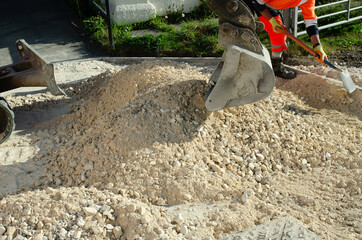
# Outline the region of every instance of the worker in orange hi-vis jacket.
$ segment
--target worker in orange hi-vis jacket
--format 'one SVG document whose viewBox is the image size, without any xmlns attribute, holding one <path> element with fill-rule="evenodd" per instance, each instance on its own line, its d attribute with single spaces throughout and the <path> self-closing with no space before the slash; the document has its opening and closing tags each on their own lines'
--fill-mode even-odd
<svg viewBox="0 0 362 240">
<path fill-rule="evenodd" d="M 324 59 L 327 59 L 327 56 L 323 50 L 319 37 L 319 33 L 317 23 L 317 17 L 315 13 L 315 0 L 243 0 L 252 11 L 256 13 L 260 21 L 264 23 L 266 32 L 267 30 L 271 42 L 272 60 L 273 68 L 275 75 L 285 79 L 292 79 L 296 77 L 295 72 L 283 66 L 282 51 L 287 49 L 286 36 L 276 31 L 276 27 L 286 28 L 283 23 L 283 20 L 279 10 L 292 8 L 300 5 L 302 12 L 306 29 L 313 45 L 313 49 L 317 52 L 320 58 L 316 57 L 315 59 L 323 64 Z"/>
</svg>

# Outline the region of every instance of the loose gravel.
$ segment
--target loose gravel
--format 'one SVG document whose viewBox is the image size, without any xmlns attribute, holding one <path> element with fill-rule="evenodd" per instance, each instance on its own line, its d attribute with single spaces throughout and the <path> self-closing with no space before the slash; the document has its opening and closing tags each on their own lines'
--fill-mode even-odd
<svg viewBox="0 0 362 240">
<path fill-rule="evenodd" d="M 342 88 L 316 76 L 299 74 L 296 80 L 288 81 L 277 79 L 277 87 L 267 99 L 255 103 L 208 113 L 204 106 L 204 94 L 209 89 L 208 80 L 213 68 L 187 64 L 154 60 L 128 66 L 113 68 L 105 73 L 77 82 L 68 81 L 62 85 L 68 96 L 53 97 L 47 91 L 26 96 L 8 96 L 7 100 L 12 107 L 32 111 L 60 106 L 65 102 L 73 106 L 69 113 L 37 125 L 23 135 L 2 145 L 0 157 L 6 160 L 0 170 L 0 203 L 0 239 L 216 239 L 285 216 L 296 218 L 307 228 L 324 239 L 358 239 L 362 231 L 361 190 L 361 158 L 362 154 L 361 93 L 350 95 Z M 10 179 L 9 169 L 25 169 L 29 170 Z M 71 65 L 63 64 L 57 70 L 69 69 Z M 10 159 L 17 152 L 17 160 Z M 92 66 L 82 63 L 83 68 Z"/>
</svg>

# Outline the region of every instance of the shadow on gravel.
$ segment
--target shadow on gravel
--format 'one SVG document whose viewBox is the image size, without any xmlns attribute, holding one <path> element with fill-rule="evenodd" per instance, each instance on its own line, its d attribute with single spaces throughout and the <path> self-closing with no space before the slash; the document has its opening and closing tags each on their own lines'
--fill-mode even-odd
<svg viewBox="0 0 362 240">
<path fill-rule="evenodd" d="M 16 123 L 15 131 L 18 131 L 18 134 L 20 134 L 24 131 L 28 130 L 37 125 L 41 125 L 42 122 L 46 122 L 70 112 L 72 104 L 70 103 L 68 99 L 63 99 L 65 100 L 60 100 L 56 101 L 56 107 L 49 107 L 50 104 L 54 104 L 54 101 L 37 102 L 36 105 L 40 105 L 36 107 L 32 105 L 22 106 L 13 108 L 15 116 L 15 125 Z M 44 108 L 41 107 L 43 104 Z"/>
<path fill-rule="evenodd" d="M 66 186 L 92 185 L 101 180 L 105 165 L 125 160 L 123 156 L 127 156 L 129 151 L 139 151 L 145 149 L 152 149 L 155 142 L 163 143 L 178 144 L 191 141 L 198 134 L 198 130 L 210 113 L 204 108 L 204 94 L 208 88 L 207 84 L 203 81 L 197 80 L 190 80 L 179 83 L 166 85 L 134 98 L 118 110 L 116 106 L 104 109 L 104 104 L 111 104 L 102 102 L 97 97 L 97 84 L 91 83 L 95 87 L 84 100 L 91 99 L 99 103 L 83 110 L 82 114 L 89 113 L 81 116 L 75 111 L 70 111 L 72 105 L 81 99 L 73 92 L 68 92 L 72 99 L 47 100 L 30 103 L 14 108 L 16 117 L 17 133 L 0 148 L 0 156 L 6 158 L 0 167 L 0 199 L 7 195 L 29 190 L 42 189 L 47 186 L 55 187 Z M 114 168 L 104 180 L 113 178 Z M 98 113 L 103 111 L 98 119 L 91 113 Z M 97 177 L 84 179 L 84 176 L 93 175 Z M 87 169 L 88 164 L 93 164 L 92 170 Z M 72 175 L 73 184 L 67 180 Z M 78 166 L 70 166 L 72 160 Z M 104 126 L 105 121 L 112 124 Z M 64 90 L 68 91 L 65 86 L 61 86 Z M 98 163 L 93 165 L 95 159 Z M 96 146 L 98 152 L 94 151 Z M 159 103 L 163 103 L 161 108 Z"/>
<path fill-rule="evenodd" d="M 338 84 L 320 76 L 298 72 L 296 78 L 292 80 L 285 80 L 278 78 L 276 80 L 276 88 L 292 92 L 301 98 L 309 105 L 318 109 L 326 109 L 335 110 L 345 114 L 351 115 L 356 117 L 360 120 L 362 120 L 362 91 L 357 89 L 351 94 L 342 86 L 342 82 Z"/>
<path fill-rule="evenodd" d="M 18 92 L 16 100 L 18 106 L 12 108 L 15 115 L 15 121 L 16 127 L 9 139 L 0 146 L 0 199 L 8 194 L 14 194 L 19 190 L 24 191 L 41 185 L 46 171 L 45 162 L 36 158 L 37 155 L 53 151 L 54 143 L 54 132 L 49 131 L 43 124 L 55 118 L 70 112 L 72 104 L 69 100 L 64 98 L 56 100 L 50 98 L 52 95 L 44 90 L 29 92 Z M 44 95 L 47 95 L 46 99 L 34 102 L 30 100 L 34 97 L 40 98 Z"/>
</svg>

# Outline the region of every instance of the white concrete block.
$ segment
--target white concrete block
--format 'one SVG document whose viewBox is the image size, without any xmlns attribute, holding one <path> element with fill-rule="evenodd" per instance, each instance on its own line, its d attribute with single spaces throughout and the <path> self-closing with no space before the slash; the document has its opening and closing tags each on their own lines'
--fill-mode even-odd
<svg viewBox="0 0 362 240">
<path fill-rule="evenodd" d="M 130 24 L 132 23 L 146 21 L 156 15 L 156 10 L 155 5 L 151 4 L 149 0 L 110 0 L 109 2 L 110 8 L 111 18 L 115 23 L 122 24 Z"/>
<path fill-rule="evenodd" d="M 111 18 L 115 23 L 122 24 L 129 24 L 137 22 L 146 21 L 156 15 L 164 16 L 171 12 L 182 12 L 187 13 L 192 11 L 193 9 L 201 4 L 200 0 L 109 0 L 111 16 Z M 103 4 L 106 1 L 102 0 Z"/>
<path fill-rule="evenodd" d="M 157 14 L 162 16 L 166 15 L 171 12 L 182 12 L 187 13 L 192 11 L 193 9 L 201 4 L 200 0 L 163 0 L 165 1 L 159 0 L 150 0 L 151 3 L 155 6 L 157 10 Z"/>
</svg>

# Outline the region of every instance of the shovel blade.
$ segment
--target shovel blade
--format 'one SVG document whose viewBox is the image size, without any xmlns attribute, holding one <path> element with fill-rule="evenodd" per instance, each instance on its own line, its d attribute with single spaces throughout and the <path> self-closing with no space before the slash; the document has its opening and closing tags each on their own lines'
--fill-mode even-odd
<svg viewBox="0 0 362 240">
<path fill-rule="evenodd" d="M 339 73 L 339 75 L 340 77 L 346 90 L 350 93 L 354 92 L 356 89 L 356 88 L 350 76 L 349 72 L 346 69 Z"/>
</svg>

